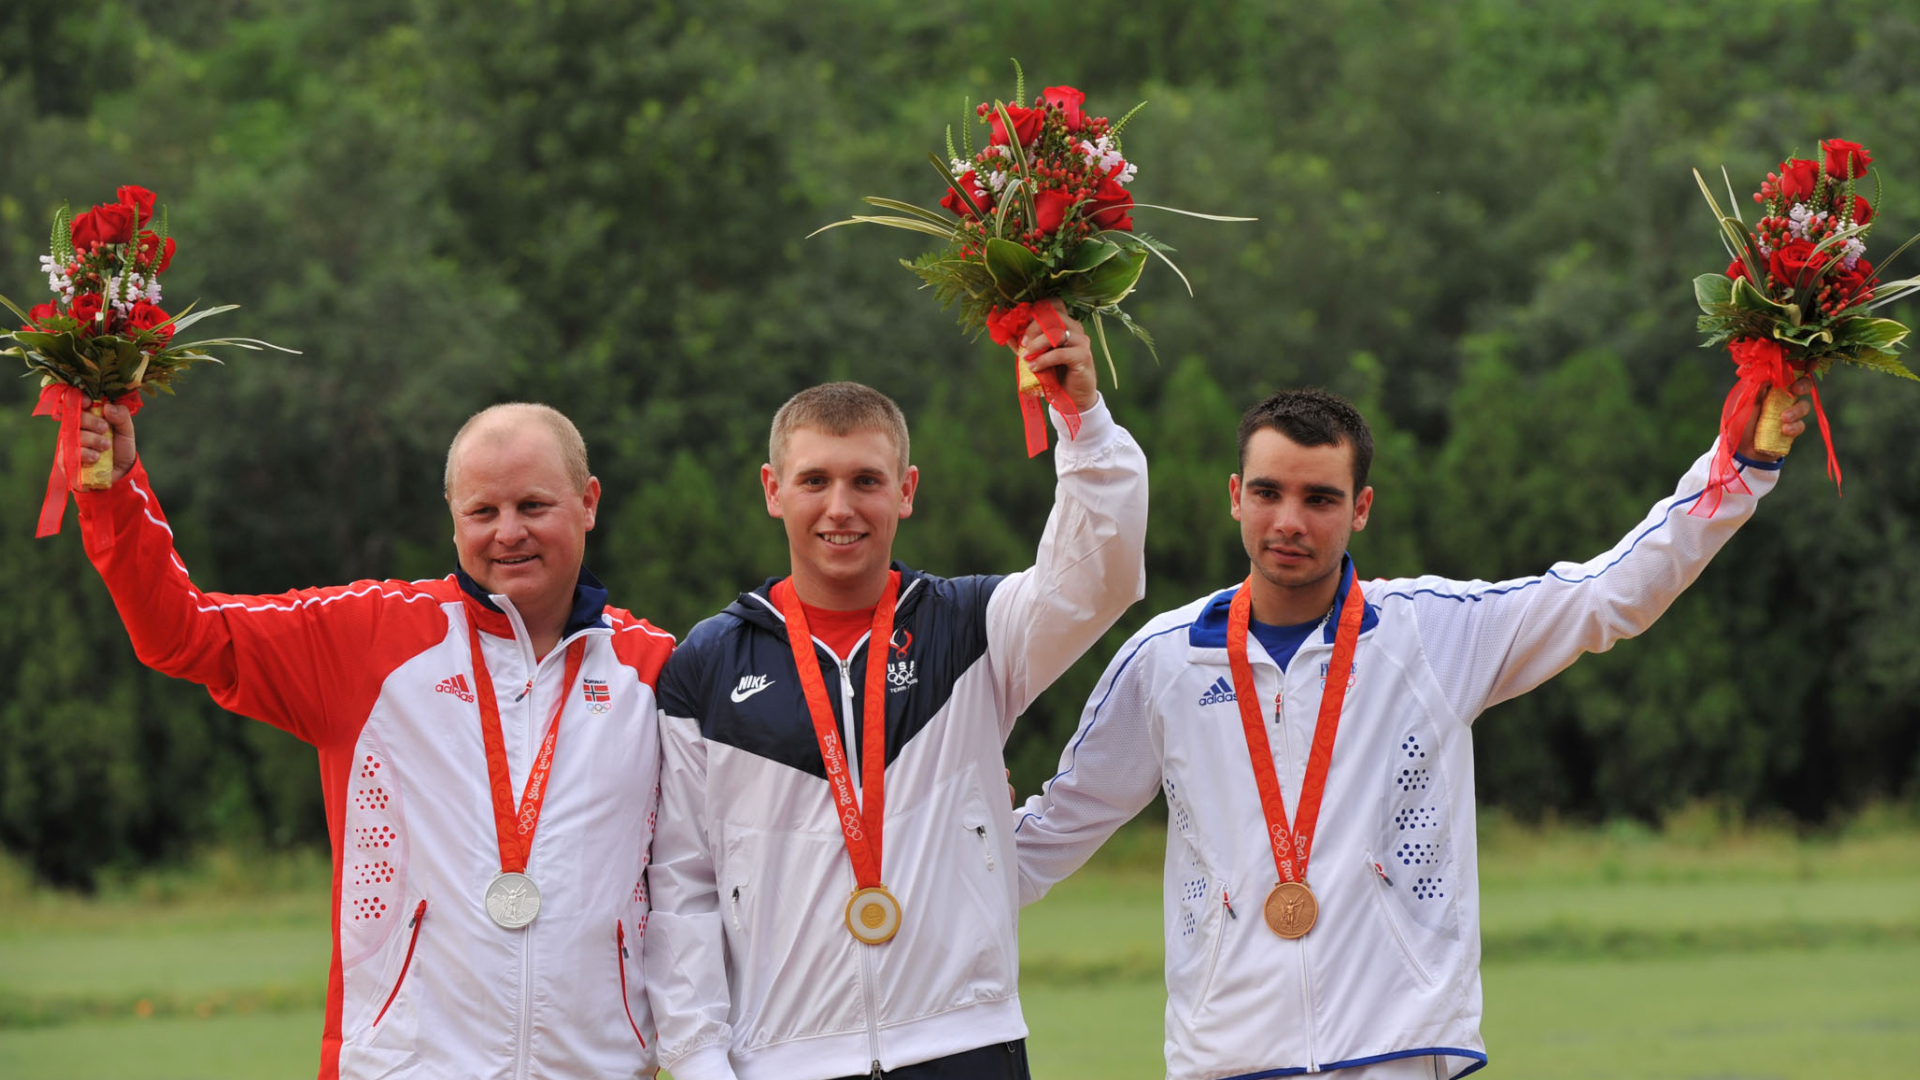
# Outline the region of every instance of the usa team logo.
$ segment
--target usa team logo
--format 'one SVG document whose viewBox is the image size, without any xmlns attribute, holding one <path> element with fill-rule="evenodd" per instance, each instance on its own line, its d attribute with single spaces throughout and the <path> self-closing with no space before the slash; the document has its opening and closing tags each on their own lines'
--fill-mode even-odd
<svg viewBox="0 0 1920 1080">
<path fill-rule="evenodd" d="M 590 712 L 597 715 L 607 713 L 610 709 L 611 696 L 608 683 L 602 680 L 584 679 L 582 683 L 583 700 L 587 703 Z"/>
<path fill-rule="evenodd" d="M 917 684 L 916 662 L 906 658 L 913 639 L 911 633 L 904 629 L 896 629 L 888 642 L 891 657 L 887 666 L 887 677 L 890 693 L 902 692 Z"/>
</svg>

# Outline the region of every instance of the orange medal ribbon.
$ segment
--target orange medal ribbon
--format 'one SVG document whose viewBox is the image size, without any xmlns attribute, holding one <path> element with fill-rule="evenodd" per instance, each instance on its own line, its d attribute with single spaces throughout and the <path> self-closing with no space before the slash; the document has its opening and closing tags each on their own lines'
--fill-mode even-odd
<svg viewBox="0 0 1920 1080">
<path fill-rule="evenodd" d="M 472 659 L 502 873 L 522 874 L 527 866 L 553 762 L 562 713 L 581 666 L 585 647 L 584 639 L 574 641 L 566 651 L 562 689 L 540 749 L 533 764 L 516 811 L 511 790 L 509 770 L 497 700 L 483 654 L 478 628 L 469 620 L 469 631 Z"/>
<path fill-rule="evenodd" d="M 1349 568 L 1348 596 L 1342 609 L 1296 815 L 1290 827 L 1249 660 L 1247 642 L 1251 619 L 1253 577 L 1234 596 L 1228 615 L 1227 648 L 1234 689 L 1280 884 L 1305 882 L 1314 834 L 1365 605 L 1355 572 Z M 1281 936 L 1298 937 L 1310 928 L 1314 901 L 1307 893 L 1306 926 L 1291 934 L 1274 925 Z"/>
<path fill-rule="evenodd" d="M 884 819 L 885 719 L 885 671 L 884 650 L 891 637 L 899 586 L 898 573 L 892 572 L 874 611 L 868 646 L 864 701 L 861 796 L 857 805 L 848 766 L 802 604 L 792 586 L 782 591 L 781 609 L 787 623 L 787 635 L 835 802 L 845 843 L 859 890 L 881 888 L 882 838 Z"/>
</svg>

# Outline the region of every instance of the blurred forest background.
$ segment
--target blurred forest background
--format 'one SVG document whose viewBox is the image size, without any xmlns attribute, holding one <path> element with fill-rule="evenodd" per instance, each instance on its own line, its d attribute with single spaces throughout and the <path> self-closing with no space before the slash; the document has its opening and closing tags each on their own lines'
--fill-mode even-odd
<svg viewBox="0 0 1920 1080">
<path fill-rule="evenodd" d="M 1155 266 L 1129 308 L 1159 339 L 1161 361 L 1117 338 L 1121 381 L 1107 396 L 1153 462 L 1148 596 L 1018 726 L 1008 755 L 1023 795 L 1045 778 L 1112 649 L 1152 613 L 1239 579 L 1246 565 L 1224 497 L 1238 413 L 1272 388 L 1323 384 L 1360 402 L 1379 440 L 1373 525 L 1354 542 L 1362 574 L 1510 578 L 1608 548 L 1710 443 L 1732 364 L 1697 347 L 1690 278 L 1726 264 L 1689 169 L 1727 167 L 1743 197 L 1786 154 L 1840 136 L 1870 147 L 1886 190 L 1869 257 L 1880 258 L 1920 224 L 1920 11 L 1866 0 L 1343 2 L 936 0 L 515 1 L 10 0 L 0 10 L 0 292 L 28 305 L 45 297 L 36 265 L 56 206 L 107 201 L 121 182 L 157 190 L 180 244 L 166 300 L 242 303 L 220 327 L 304 349 L 303 357 L 244 354 L 141 415 L 142 452 L 200 586 L 234 593 L 448 572 L 453 562 L 439 480 L 444 446 L 463 417 L 498 399 L 544 399 L 580 422 L 608 499 L 587 557 L 623 604 L 678 633 L 786 563 L 755 486 L 769 415 L 795 389 L 830 378 L 860 378 L 894 394 L 909 414 L 923 485 L 900 557 L 941 574 L 1026 566 L 1052 497 L 1050 464 L 1025 460 L 1004 352 L 966 339 L 895 260 L 920 251 L 916 238 L 880 229 L 804 236 L 876 193 L 932 204 L 943 189 L 924 159 L 971 101 L 1011 95 L 1014 56 L 1038 86 L 1076 84 L 1100 115 L 1150 101 L 1126 132 L 1139 200 L 1261 219 L 1231 226 L 1138 211 L 1137 226 L 1176 245 L 1198 296 Z M 1658 818 L 1687 802 L 1819 825 L 1876 800 L 1913 800 L 1920 768 L 1920 387 L 1849 370 L 1826 388 L 1847 487 L 1837 500 L 1810 435 L 1758 516 L 1654 630 L 1479 721 L 1479 797 L 1521 818 Z M 37 390 L 24 379 L 0 387 L 0 843 L 52 883 L 86 887 L 100 871 L 175 859 L 202 845 L 325 845 L 312 750 L 139 666 L 76 536 L 32 539 L 56 428 L 28 415 Z"/>
</svg>

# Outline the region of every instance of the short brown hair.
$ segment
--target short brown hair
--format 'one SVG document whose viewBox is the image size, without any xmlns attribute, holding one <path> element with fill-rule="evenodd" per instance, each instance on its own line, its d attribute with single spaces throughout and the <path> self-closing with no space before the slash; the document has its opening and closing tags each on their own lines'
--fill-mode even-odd
<svg viewBox="0 0 1920 1080">
<path fill-rule="evenodd" d="M 1261 429 L 1273 428 L 1300 446 L 1308 447 L 1346 444 L 1351 450 L 1356 497 L 1366 484 L 1374 451 L 1374 444 L 1366 420 L 1346 400 L 1318 388 L 1305 388 L 1275 393 L 1252 407 L 1243 415 L 1238 432 L 1239 468 L 1244 471 L 1247 448 L 1252 436 Z"/>
<path fill-rule="evenodd" d="M 449 491 L 454 457 L 462 442 L 477 428 L 500 422 L 533 422 L 545 427 L 553 437 L 560 452 L 564 470 L 576 491 L 585 491 L 591 478 L 586 446 L 578 429 L 563 413 L 543 403 L 509 402 L 494 405 L 475 414 L 464 423 L 449 445 L 443 477 L 443 491 Z"/>
<path fill-rule="evenodd" d="M 814 386 L 791 397 L 774 415 L 769 438 L 769 462 L 777 473 L 781 471 L 785 447 L 793 431 L 804 427 L 813 428 L 834 436 L 842 436 L 861 431 L 879 431 L 888 435 L 896 446 L 900 473 L 904 476 L 909 465 L 910 442 L 905 416 L 892 399 L 876 390 L 857 382 L 843 381 Z"/>
</svg>

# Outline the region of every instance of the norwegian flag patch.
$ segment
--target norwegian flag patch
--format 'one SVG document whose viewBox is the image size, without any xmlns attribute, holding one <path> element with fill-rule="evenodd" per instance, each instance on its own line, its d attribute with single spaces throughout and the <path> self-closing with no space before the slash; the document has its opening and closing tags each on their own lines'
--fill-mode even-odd
<svg viewBox="0 0 1920 1080">
<path fill-rule="evenodd" d="M 583 679 L 582 684 L 583 700 L 588 704 L 590 713 L 603 714 L 610 710 L 611 695 L 608 683 L 603 680 Z"/>
</svg>

